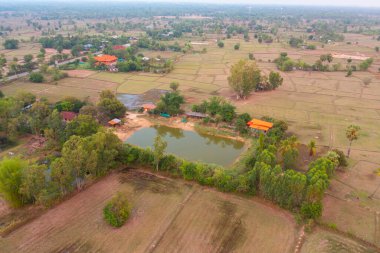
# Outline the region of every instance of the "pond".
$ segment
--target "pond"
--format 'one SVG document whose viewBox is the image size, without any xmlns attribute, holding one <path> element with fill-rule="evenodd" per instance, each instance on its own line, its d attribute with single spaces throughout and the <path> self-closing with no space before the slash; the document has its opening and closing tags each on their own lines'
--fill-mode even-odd
<svg viewBox="0 0 380 253">
<path fill-rule="evenodd" d="M 128 143 L 145 148 L 153 146 L 154 139 L 158 133 L 168 144 L 166 153 L 170 153 L 188 160 L 208 163 L 212 163 L 224 166 L 228 166 L 232 165 L 242 152 L 245 146 L 244 142 L 239 141 L 226 138 L 213 136 L 192 131 L 188 131 L 176 128 L 173 128 L 165 126 L 153 126 L 155 127 L 143 128 L 137 131 L 125 141 Z"/>
<path fill-rule="evenodd" d="M 143 104 L 150 103 L 155 103 L 159 100 L 161 96 L 168 92 L 167 90 L 153 89 L 141 94 L 131 94 L 121 93 L 117 95 L 117 98 L 130 110 L 134 110 L 140 108 Z"/>
</svg>

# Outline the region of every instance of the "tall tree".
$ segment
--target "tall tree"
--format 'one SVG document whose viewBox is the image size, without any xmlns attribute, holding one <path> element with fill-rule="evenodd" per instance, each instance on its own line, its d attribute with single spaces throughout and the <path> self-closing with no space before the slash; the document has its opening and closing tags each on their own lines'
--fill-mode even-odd
<svg viewBox="0 0 380 253">
<path fill-rule="evenodd" d="M 351 146 L 353 141 L 358 139 L 359 137 L 359 135 L 360 127 L 356 125 L 351 125 L 347 127 L 346 132 L 346 137 L 349 141 L 349 147 L 347 153 L 347 157 L 351 156 L 350 155 L 351 150 Z"/>
<path fill-rule="evenodd" d="M 157 172 L 159 168 L 160 159 L 161 160 L 164 155 L 165 151 L 167 147 L 167 142 L 163 140 L 161 136 L 159 135 L 158 134 L 155 138 L 154 143 L 154 151 L 153 149 L 154 155 L 154 160 L 156 167 Z"/>
<path fill-rule="evenodd" d="M 46 178 L 44 173 L 47 169 L 47 165 L 32 165 L 27 167 L 23 170 L 22 177 L 22 183 L 20 187 L 20 193 L 24 195 L 28 202 L 35 203 L 38 199 L 39 196 L 42 191 L 46 186 Z"/>
<path fill-rule="evenodd" d="M 260 71 L 254 61 L 241 60 L 232 66 L 230 70 L 230 75 L 228 79 L 229 84 L 233 91 L 236 93 L 237 99 L 245 99 L 251 92 L 255 90 L 261 79 Z"/>
<path fill-rule="evenodd" d="M 23 170 L 28 166 L 27 162 L 17 157 L 15 158 L 4 158 L 0 163 L 0 192 L 3 197 L 7 201 L 13 206 L 18 207 L 25 204 L 25 200 L 20 192 L 20 190 L 22 183 L 22 178 Z"/>
<path fill-rule="evenodd" d="M 282 155 L 284 166 L 286 169 L 290 169 L 294 164 L 299 153 L 297 148 L 299 144 L 297 137 L 293 135 L 293 136 L 281 141 L 279 149 L 280 154 Z"/>
<path fill-rule="evenodd" d="M 316 152 L 316 144 L 314 140 L 311 140 L 308 145 L 309 152 L 309 156 L 314 156 Z"/>
</svg>

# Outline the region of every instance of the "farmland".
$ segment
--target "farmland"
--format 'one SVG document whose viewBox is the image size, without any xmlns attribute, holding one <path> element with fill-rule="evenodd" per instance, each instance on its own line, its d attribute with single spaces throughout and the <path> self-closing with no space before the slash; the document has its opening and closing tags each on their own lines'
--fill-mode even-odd
<svg viewBox="0 0 380 253">
<path fill-rule="evenodd" d="M 283 212 L 245 198 L 233 197 L 190 184 L 135 171 L 129 171 L 113 174 L 79 194 L 5 237 L 0 242 L 1 248 L 7 252 L 76 252 L 123 252 L 127 249 L 134 252 L 177 252 L 179 248 L 183 252 L 205 251 L 212 252 L 247 251 L 253 250 L 263 252 L 292 252 L 294 241 L 298 233 L 294 223 L 289 215 Z M 133 204 L 132 217 L 124 227 L 118 230 L 108 227 L 102 218 L 102 209 L 106 201 L 118 191 L 126 194 Z M 267 240 L 269 236 L 279 243 L 273 244 Z"/>
</svg>

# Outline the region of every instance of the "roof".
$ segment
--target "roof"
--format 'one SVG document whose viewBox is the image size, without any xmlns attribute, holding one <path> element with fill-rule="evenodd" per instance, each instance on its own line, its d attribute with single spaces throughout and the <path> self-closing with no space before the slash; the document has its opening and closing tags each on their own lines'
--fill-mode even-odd
<svg viewBox="0 0 380 253">
<path fill-rule="evenodd" d="M 256 119 L 253 119 L 247 123 L 248 126 L 255 129 L 260 130 L 267 131 L 271 128 L 273 127 L 273 123 L 260 120 Z"/>
<path fill-rule="evenodd" d="M 112 47 L 114 50 L 124 50 L 126 47 L 123 45 L 116 45 Z"/>
<path fill-rule="evenodd" d="M 149 104 L 144 104 L 141 106 L 145 109 L 152 110 L 156 108 L 156 105 L 155 105 L 151 103 L 147 103 Z"/>
<path fill-rule="evenodd" d="M 117 57 L 112 55 L 105 55 L 107 54 L 99 56 L 94 57 L 95 60 L 99 62 L 106 63 L 111 63 L 117 61 Z"/>
<path fill-rule="evenodd" d="M 66 121 L 70 121 L 74 119 L 77 115 L 77 113 L 69 111 L 62 111 L 60 114 L 62 118 Z"/>
<path fill-rule="evenodd" d="M 113 119 L 108 122 L 108 124 L 112 125 L 116 125 L 121 123 L 121 120 L 116 118 Z"/>
<path fill-rule="evenodd" d="M 186 115 L 192 117 L 204 118 L 208 117 L 208 115 L 203 113 L 195 112 L 187 112 Z"/>
</svg>

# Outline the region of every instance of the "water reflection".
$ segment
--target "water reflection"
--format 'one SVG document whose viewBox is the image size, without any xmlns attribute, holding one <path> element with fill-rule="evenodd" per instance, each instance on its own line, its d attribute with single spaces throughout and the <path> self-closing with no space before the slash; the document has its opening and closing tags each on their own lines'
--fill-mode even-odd
<svg viewBox="0 0 380 253">
<path fill-rule="evenodd" d="M 166 142 L 168 143 L 167 152 L 191 160 L 217 164 L 225 166 L 231 165 L 241 153 L 245 143 L 242 142 L 226 138 L 219 137 L 201 133 L 163 126 L 155 126 L 150 128 L 144 128 L 134 133 L 127 141 L 128 143 L 143 147 L 152 147 L 155 136 L 158 134 L 163 137 Z"/>
</svg>

